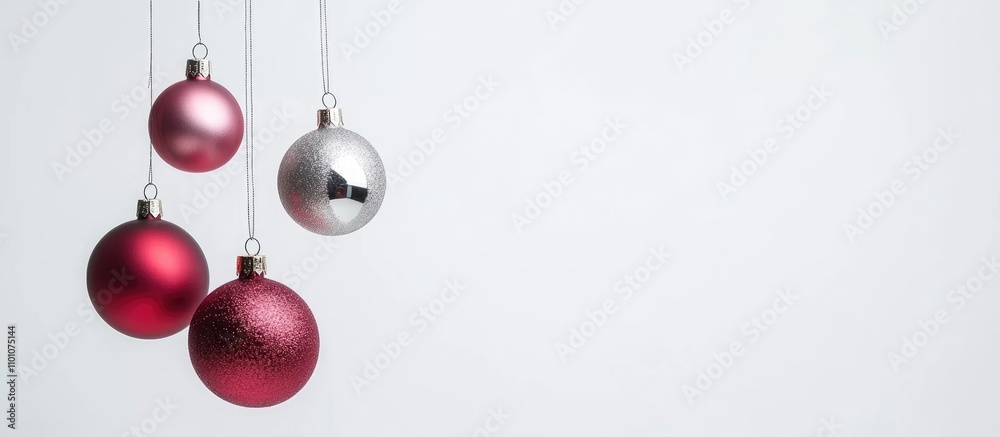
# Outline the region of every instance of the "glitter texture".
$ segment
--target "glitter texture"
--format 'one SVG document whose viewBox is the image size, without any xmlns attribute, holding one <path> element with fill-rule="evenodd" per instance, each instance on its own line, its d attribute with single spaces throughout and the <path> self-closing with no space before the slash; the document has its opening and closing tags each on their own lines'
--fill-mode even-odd
<svg viewBox="0 0 1000 437">
<path fill-rule="evenodd" d="M 331 236 L 347 234 L 361 228 L 375 216 L 380 207 L 385 193 L 386 179 L 384 166 L 376 151 L 369 142 L 355 132 L 336 126 L 322 126 L 298 139 L 285 154 L 279 167 L 278 180 L 279 197 L 285 210 L 299 225 L 314 233 Z"/>
<path fill-rule="evenodd" d="M 198 308 L 193 317 L 189 333 L 189 351 L 195 371 L 206 386 L 219 397 L 234 404 L 246 407 L 268 407 L 281 403 L 295 395 L 309 380 L 315 368 L 319 353 L 319 332 L 314 316 L 306 303 L 292 289 L 259 275 L 246 279 L 238 279 L 224 284 L 210 294 Z"/>
</svg>

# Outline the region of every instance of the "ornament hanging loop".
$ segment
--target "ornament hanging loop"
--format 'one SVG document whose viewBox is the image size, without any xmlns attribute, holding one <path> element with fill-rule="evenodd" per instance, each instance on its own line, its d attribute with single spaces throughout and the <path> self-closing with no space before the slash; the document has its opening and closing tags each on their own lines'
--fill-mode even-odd
<svg viewBox="0 0 1000 437">
<path fill-rule="evenodd" d="M 334 94 L 330 92 L 325 92 L 322 97 L 321 100 L 326 109 L 332 109 L 337 107 L 338 100 Z M 328 97 L 332 99 L 332 106 L 328 101 Z"/>
<path fill-rule="evenodd" d="M 193 47 L 191 52 L 192 54 L 192 58 L 196 60 L 203 60 L 207 58 L 209 54 L 208 46 L 201 42 L 197 42 Z M 197 52 L 200 47 L 204 49 L 204 55 L 199 57 Z"/>
<path fill-rule="evenodd" d="M 254 257 L 259 255 L 261 251 L 261 245 L 259 241 L 255 237 L 251 237 L 246 240 L 245 245 L 245 250 L 248 255 Z M 254 252 L 251 252 L 250 247 L 251 249 L 251 242 L 255 243 L 256 249 Z"/>
<path fill-rule="evenodd" d="M 155 200 L 158 195 L 158 188 L 154 183 L 150 182 L 144 186 L 143 193 L 145 200 Z M 148 190 L 152 187 L 153 191 L 152 197 L 148 194 Z"/>
</svg>

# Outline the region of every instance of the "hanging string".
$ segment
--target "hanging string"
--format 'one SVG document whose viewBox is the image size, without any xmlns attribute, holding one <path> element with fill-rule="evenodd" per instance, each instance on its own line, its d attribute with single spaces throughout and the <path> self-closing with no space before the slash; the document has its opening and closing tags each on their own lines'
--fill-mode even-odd
<svg viewBox="0 0 1000 437">
<path fill-rule="evenodd" d="M 208 57 L 209 51 L 208 47 L 202 42 L 201 21 L 202 16 L 201 11 L 201 1 L 199 0 L 197 3 L 197 30 L 198 42 L 193 46 L 192 51 L 192 57 L 195 59 L 200 60 L 204 59 Z M 196 52 L 199 46 L 200 47 L 204 48 L 205 52 L 204 56 L 199 57 Z"/>
<path fill-rule="evenodd" d="M 153 1 L 149 0 L 149 61 L 148 80 L 147 85 L 149 89 L 150 107 L 152 110 L 153 100 Z M 153 181 L 153 144 L 150 140 L 148 154 L 148 177 L 147 184 L 143 190 L 144 197 L 148 200 L 155 199 L 158 194 L 158 190 Z M 151 199 L 146 193 L 151 186 L 155 191 Z"/>
<path fill-rule="evenodd" d="M 327 109 L 335 108 L 337 104 L 336 96 L 330 90 L 331 86 L 329 62 L 330 64 L 329 45 L 327 15 L 327 0 L 319 0 L 320 39 L 321 74 L 324 94 L 322 96 L 321 101 Z M 328 97 L 333 99 L 332 105 L 326 102 Z"/>
<path fill-rule="evenodd" d="M 253 40 L 252 27 L 252 0 L 245 0 L 245 24 L 244 29 L 245 41 L 245 131 L 244 138 L 246 146 L 247 190 L 247 223 L 249 237 L 244 245 L 248 255 L 257 255 L 260 251 L 260 243 L 255 237 L 255 210 L 254 159 L 254 123 L 253 82 L 253 49 L 252 44 Z M 255 241 L 257 248 L 256 253 L 251 253 L 249 244 Z"/>
<path fill-rule="evenodd" d="M 198 43 L 202 43 L 201 24 L 201 1 L 199 1 L 201 0 L 197 1 L 197 27 Z"/>
<path fill-rule="evenodd" d="M 320 28 L 320 48 L 321 70 L 322 87 L 323 87 L 324 94 L 330 92 L 330 81 L 329 64 L 327 58 L 328 52 L 327 43 L 328 45 L 327 34 L 327 9 L 325 0 L 319 0 L 320 12 L 319 11 Z"/>
</svg>

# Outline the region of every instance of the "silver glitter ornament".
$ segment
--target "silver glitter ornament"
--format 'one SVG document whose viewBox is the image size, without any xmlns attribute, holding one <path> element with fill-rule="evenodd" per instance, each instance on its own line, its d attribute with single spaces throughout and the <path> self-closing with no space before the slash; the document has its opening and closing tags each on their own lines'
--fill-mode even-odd
<svg viewBox="0 0 1000 437">
<path fill-rule="evenodd" d="M 386 178 L 384 166 L 377 152 L 368 141 L 356 133 L 343 127 L 342 112 L 338 109 L 320 109 L 318 113 L 318 129 L 308 133 L 296 140 L 284 155 L 278 171 L 278 191 L 282 205 L 291 218 L 305 229 L 318 234 L 332 236 L 348 234 L 361 228 L 371 220 L 380 208 L 386 190 Z"/>
</svg>

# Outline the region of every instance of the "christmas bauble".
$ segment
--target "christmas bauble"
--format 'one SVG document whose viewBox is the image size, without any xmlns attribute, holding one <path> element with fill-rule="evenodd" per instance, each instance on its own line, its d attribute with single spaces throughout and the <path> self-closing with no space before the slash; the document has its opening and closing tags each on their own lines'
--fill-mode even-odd
<svg viewBox="0 0 1000 437">
<path fill-rule="evenodd" d="M 278 191 L 283 207 L 293 220 L 306 229 L 317 234 L 333 236 L 346 234 L 361 228 L 371 220 L 380 208 L 386 190 L 386 178 L 384 166 L 377 152 L 365 138 L 343 127 L 339 111 L 325 109 L 318 112 L 319 128 L 296 140 L 285 154 L 280 165 L 278 175 Z"/>
<path fill-rule="evenodd" d="M 205 256 L 196 241 L 180 227 L 162 219 L 160 202 L 156 200 L 140 200 L 138 219 L 127 222 L 111 230 L 98 242 L 91 255 L 87 269 L 87 284 L 90 298 L 100 316 L 113 328 L 129 336 L 146 339 L 162 338 L 177 333 L 187 327 L 195 310 L 207 293 L 209 282 L 209 270 Z"/>
<path fill-rule="evenodd" d="M 238 257 L 239 278 L 221 286 L 206 297 L 193 316 L 189 333 L 189 352 L 196 374 L 214 394 L 231 403 L 246 407 L 267 407 L 281 403 L 295 395 L 309 380 L 315 368 L 319 353 L 319 331 L 314 317 L 309 307 L 294 291 L 279 283 L 264 277 L 264 257 L 260 256 Z"/>
<path fill-rule="evenodd" d="M 227 89 L 210 79 L 210 65 L 208 60 L 189 60 L 185 79 L 166 88 L 156 99 L 149 115 L 149 132 L 152 145 L 162 159 L 175 168 L 189 172 L 208 172 L 222 167 L 237 153 L 244 135 L 244 123 L 242 111 L 237 101 Z"/>
</svg>

